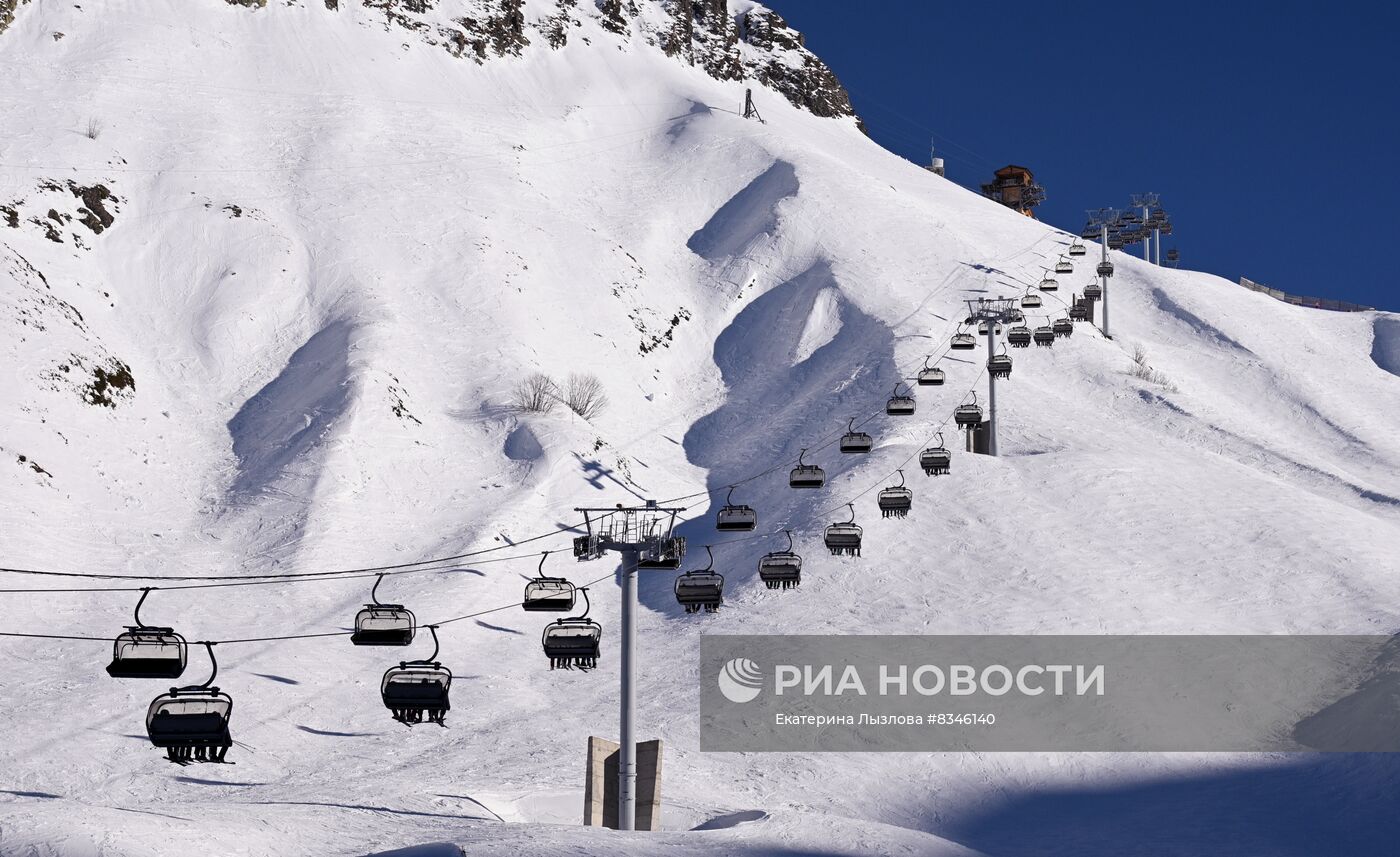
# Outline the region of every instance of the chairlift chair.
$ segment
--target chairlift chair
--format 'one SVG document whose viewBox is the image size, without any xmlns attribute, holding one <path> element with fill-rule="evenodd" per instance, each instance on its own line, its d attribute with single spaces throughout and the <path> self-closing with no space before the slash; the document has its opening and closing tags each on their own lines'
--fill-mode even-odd
<svg viewBox="0 0 1400 857">
<path fill-rule="evenodd" d="M 1073 272 L 1073 264 L 1062 255 L 1053 267 L 1056 274 L 1068 274 Z"/>
<path fill-rule="evenodd" d="M 1073 257 L 1078 257 L 1086 255 L 1087 249 L 1085 245 L 1076 238 L 1071 244 L 1068 249 L 1068 254 Z"/>
<path fill-rule="evenodd" d="M 915 414 L 917 404 L 915 398 L 911 395 L 899 393 L 900 385 L 897 381 L 892 395 L 887 401 L 885 414 L 895 416 L 906 416 Z"/>
<path fill-rule="evenodd" d="M 1056 320 L 1052 326 L 1052 331 L 1054 335 L 1067 338 L 1073 334 L 1074 328 L 1072 320 L 1066 316 Z"/>
<path fill-rule="evenodd" d="M 381 698 L 384 706 L 392 712 L 393 719 L 410 726 L 426 721 L 443 726 L 446 714 L 450 709 L 449 695 L 452 677 L 451 671 L 438 662 L 439 644 L 435 625 L 428 625 L 434 644 L 432 655 L 426 659 L 401 662 L 384 673 L 381 683 Z"/>
<path fill-rule="evenodd" d="M 798 464 L 790 473 L 789 485 L 793 488 L 806 489 L 812 489 L 821 488 L 825 481 L 825 473 L 819 465 L 809 465 L 804 463 L 803 458 L 807 449 L 803 449 L 800 454 Z"/>
<path fill-rule="evenodd" d="M 860 556 L 863 528 L 855 523 L 855 512 L 853 503 L 847 503 L 851 513 L 851 520 L 847 522 L 832 523 L 825 528 L 824 541 L 826 546 L 833 555 L 845 555 Z"/>
<path fill-rule="evenodd" d="M 702 608 L 706 612 L 716 612 L 723 602 L 724 576 L 718 572 L 700 571 L 691 571 L 678 576 L 675 582 L 674 590 L 678 603 L 684 606 L 687 613 L 699 612 Z"/>
<path fill-rule="evenodd" d="M 745 532 L 755 530 L 757 522 L 757 517 L 755 509 L 747 505 L 737 505 L 732 503 L 732 494 L 735 486 L 730 485 L 725 505 L 718 510 L 716 517 L 716 529 L 725 532 Z"/>
<path fill-rule="evenodd" d="M 978 327 L 978 334 L 981 336 L 988 336 L 989 324 L 987 321 L 982 321 Z M 996 325 L 996 333 L 999 334 L 1003 331 L 1001 325 Z"/>
<path fill-rule="evenodd" d="M 1033 340 L 1036 345 L 1046 347 L 1053 346 L 1056 336 L 1052 326 L 1048 325 L 1037 326 L 1033 333 Z"/>
<path fill-rule="evenodd" d="M 952 350 L 974 350 L 977 346 L 977 339 L 970 333 L 960 331 L 954 334 L 949 345 Z"/>
<path fill-rule="evenodd" d="M 1088 321 L 1089 317 L 1088 307 L 1077 302 L 1075 305 L 1070 307 L 1068 315 L 1072 322 L 1081 322 Z"/>
<path fill-rule="evenodd" d="M 972 394 L 973 402 L 959 405 L 955 410 L 954 415 L 955 424 L 960 428 L 968 429 L 980 425 L 983 421 L 983 410 L 976 402 L 976 395 L 975 390 Z"/>
<path fill-rule="evenodd" d="M 801 582 L 802 557 L 794 552 L 792 534 L 790 530 L 785 530 L 788 540 L 788 548 L 784 550 L 769 552 L 760 559 L 758 568 L 760 580 L 770 589 L 786 589 L 798 586 Z"/>
<path fill-rule="evenodd" d="M 877 497 L 877 504 L 883 517 L 906 517 L 912 506 L 913 491 L 905 486 L 903 469 L 897 471 L 900 477 L 900 484 L 896 486 L 891 486 L 881 489 Z"/>
<path fill-rule="evenodd" d="M 358 646 L 407 646 L 413 641 L 416 628 L 416 619 L 412 611 L 400 604 L 384 604 L 377 601 L 377 589 L 385 575 L 379 574 L 371 593 L 372 603 L 367 604 L 356 614 L 351 643 Z"/>
<path fill-rule="evenodd" d="M 1021 298 L 1020 306 L 1025 309 L 1038 308 L 1042 306 L 1042 298 L 1037 294 L 1028 293 Z"/>
<path fill-rule="evenodd" d="M 171 628 L 144 625 L 139 616 L 139 611 L 151 588 L 143 588 L 134 612 L 136 625 L 129 626 L 113 640 L 113 660 L 105 669 L 112 678 L 138 678 L 173 679 L 182 676 L 187 662 L 187 644 L 185 639 Z"/>
<path fill-rule="evenodd" d="M 1114 266 L 1112 262 L 1108 260 L 1101 260 L 1096 267 L 1096 273 L 1102 277 L 1111 277 L 1114 273 Z"/>
<path fill-rule="evenodd" d="M 527 581 L 521 607 L 528 612 L 566 612 L 572 610 L 575 604 L 576 590 L 573 584 L 565 578 L 547 576 L 543 575 L 543 565 L 550 552 L 544 551 L 536 576 Z"/>
<path fill-rule="evenodd" d="M 1011 357 L 1004 353 L 991 356 L 988 360 L 987 367 L 989 375 L 994 378 L 1000 378 L 1007 379 L 1011 376 L 1013 362 Z"/>
<path fill-rule="evenodd" d="M 550 660 L 550 668 L 589 670 L 595 668 L 599 657 L 602 629 L 599 623 L 587 618 L 589 603 L 586 586 L 584 587 L 585 609 L 581 616 L 557 619 L 545 627 L 541 639 L 544 652 Z"/>
<path fill-rule="evenodd" d="M 839 449 L 841 453 L 854 454 L 860 454 L 869 453 L 873 446 L 873 438 L 868 433 L 856 431 L 854 427 L 854 416 L 848 422 L 848 431 L 841 436 L 839 443 Z"/>
<path fill-rule="evenodd" d="M 677 577 L 674 583 L 674 591 L 678 604 L 684 607 L 687 613 L 695 613 L 702 609 L 706 612 L 716 612 L 723 602 L 724 576 L 713 569 L 713 555 L 711 546 L 705 545 L 710 560 L 706 568 L 687 572 Z"/>
<path fill-rule="evenodd" d="M 1097 283 L 1089 283 L 1084 288 L 1084 297 L 1088 299 L 1096 301 L 1102 299 L 1102 287 Z"/>
<path fill-rule="evenodd" d="M 920 456 L 920 465 L 926 475 L 945 475 L 950 472 L 951 458 L 951 453 L 943 444 L 943 438 L 941 432 L 937 436 L 937 445 L 923 450 Z"/>
<path fill-rule="evenodd" d="M 525 611 L 538 612 L 566 612 L 573 609 L 576 590 L 573 584 L 565 578 L 549 577 L 538 577 L 527 582 L 522 607 Z"/>
<path fill-rule="evenodd" d="M 928 358 L 926 357 L 924 367 L 918 372 L 917 383 L 921 386 L 938 386 L 945 384 L 946 376 L 944 370 L 937 367 L 930 367 L 928 364 Z"/>
<path fill-rule="evenodd" d="M 186 764 L 192 761 L 222 763 L 228 750 L 232 745 L 229 724 L 233 702 L 231 696 L 212 685 L 218 669 L 211 642 L 203 642 L 212 665 L 211 675 L 203 684 L 174 688 L 156 697 L 149 705 L 146 718 L 147 734 L 153 746 L 164 749 L 169 760 L 179 764 Z"/>
<path fill-rule="evenodd" d="M 1046 292 L 1058 291 L 1058 283 L 1056 279 L 1050 276 L 1048 271 L 1046 271 L 1038 285 L 1039 290 Z"/>
<path fill-rule="evenodd" d="M 1020 348 L 1029 346 L 1032 340 L 1032 334 L 1031 329 L 1027 326 L 1022 324 L 1012 328 L 1008 333 L 1007 337 L 1007 341 L 1010 346 Z"/>
</svg>

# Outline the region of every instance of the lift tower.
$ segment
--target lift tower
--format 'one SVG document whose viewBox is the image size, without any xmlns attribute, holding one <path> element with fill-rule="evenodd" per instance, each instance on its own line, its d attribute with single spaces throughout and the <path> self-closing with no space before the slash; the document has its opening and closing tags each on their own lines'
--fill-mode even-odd
<svg viewBox="0 0 1400 857">
<path fill-rule="evenodd" d="M 1131 194 L 1130 202 L 1135 214 L 1140 211 L 1140 221 L 1139 225 L 1143 233 L 1143 260 L 1152 263 L 1152 248 L 1155 241 L 1160 241 L 1160 236 L 1157 232 L 1157 227 L 1153 224 L 1152 210 L 1158 208 L 1160 204 L 1160 195 L 1156 193 Z"/>
<path fill-rule="evenodd" d="M 967 301 L 970 310 L 967 323 L 974 325 L 987 324 L 987 358 L 989 363 L 995 353 L 998 325 L 1021 321 L 1024 317 L 1014 298 L 1004 298 L 992 299 L 981 298 Z M 987 435 L 987 454 L 994 457 L 998 455 L 996 424 L 996 378 L 989 370 L 988 375 L 988 418 L 985 428 Z"/>
<path fill-rule="evenodd" d="M 1114 267 L 1108 256 L 1111 244 L 1110 230 L 1117 230 L 1121 222 L 1121 212 L 1111 208 L 1088 211 L 1088 221 L 1085 232 L 1098 230 L 1101 249 L 1101 259 L 1095 271 L 1100 279 L 1101 298 L 1103 305 L 1101 319 L 1101 331 L 1106 338 L 1112 338 L 1109 329 L 1109 278 L 1113 275 Z M 1088 321 L 1093 322 L 1092 316 Z"/>
<path fill-rule="evenodd" d="M 635 824 L 637 766 L 636 761 L 635 711 L 637 576 L 639 570 L 671 570 L 679 568 L 685 552 L 685 539 L 674 535 L 675 519 L 684 507 L 662 507 L 648 499 L 642 507 L 578 508 L 574 511 L 584 513 L 588 534 L 574 539 L 574 556 L 580 561 L 599 559 L 610 551 L 621 553 L 622 577 L 620 708 L 618 783 L 618 826 L 620 830 L 634 830 Z M 600 516 L 596 522 L 591 518 L 595 514 Z"/>
</svg>

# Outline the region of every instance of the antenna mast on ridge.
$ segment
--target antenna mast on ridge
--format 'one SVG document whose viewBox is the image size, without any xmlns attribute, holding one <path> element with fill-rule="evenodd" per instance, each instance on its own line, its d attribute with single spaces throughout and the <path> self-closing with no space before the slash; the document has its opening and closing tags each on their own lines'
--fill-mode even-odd
<svg viewBox="0 0 1400 857">
<path fill-rule="evenodd" d="M 930 162 L 926 169 L 935 174 L 941 176 L 945 176 L 945 169 L 944 160 L 936 155 L 936 149 L 931 138 L 930 151 Z"/>
</svg>

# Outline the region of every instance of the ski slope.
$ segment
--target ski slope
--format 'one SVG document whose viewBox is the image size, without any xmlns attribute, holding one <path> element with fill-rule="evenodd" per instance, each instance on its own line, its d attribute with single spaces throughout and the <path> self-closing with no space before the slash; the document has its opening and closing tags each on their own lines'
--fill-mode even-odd
<svg viewBox="0 0 1400 857">
<path fill-rule="evenodd" d="M 971 389 L 985 390 L 981 351 L 944 356 L 947 386 L 918 389 L 918 415 L 896 422 L 881 413 L 892 386 L 944 351 L 970 298 L 1020 295 L 1068 246 L 1069 236 L 984 200 L 877 147 L 847 119 L 819 119 L 756 86 L 765 125 L 740 118 L 745 83 L 718 81 L 649 45 L 641 31 L 613 34 L 585 7 L 568 44 L 475 64 L 390 26 L 356 0 L 249 8 L 208 0 L 59 4 L 35 0 L 0 37 L 0 203 L 17 211 L 13 228 L 0 211 L 1 408 L 0 561 L 11 567 L 123 574 L 246 575 L 384 566 L 489 550 L 435 572 L 386 578 L 379 597 L 411 605 L 425 622 L 512 605 L 546 549 L 546 571 L 588 582 L 606 636 L 596 672 L 550 672 L 538 643 L 542 619 L 510 608 L 443 626 L 441 659 L 456 673 L 448 728 L 399 726 L 378 703 L 378 679 L 399 653 L 352 648 L 343 637 L 220 645 L 218 684 L 234 696 L 232 765 L 173 766 L 147 743 L 141 718 L 161 683 L 109 680 L 104 641 L 0 639 L 0 853 L 9 855 L 346 854 L 559 854 L 910 855 L 1384 853 L 1400 832 L 1388 797 L 1400 783 L 1400 763 L 1373 756 L 1174 754 L 700 754 L 697 643 L 704 633 L 1393 633 L 1400 530 L 1400 317 L 1382 313 L 1332 314 L 1282 304 L 1205 273 L 1160 269 L 1115 252 L 1110 340 L 1086 324 L 1050 349 L 1014 350 L 1015 374 L 998 388 L 1001 458 L 964 455 L 950 424 L 951 475 L 926 479 L 915 461 Z M 568 542 L 575 506 L 687 497 L 688 567 L 702 565 L 714 507 L 736 481 L 735 500 L 758 508 L 760 534 L 792 529 L 807 563 L 800 589 L 770 592 L 755 579 L 758 556 L 787 544 L 779 534 L 716 547 L 727 603 L 717 615 L 686 615 L 673 602 L 670 573 L 642 580 L 640 736 L 664 740 L 663 833 L 623 834 L 580 827 L 586 737 L 616 733 L 617 597 L 606 562 L 574 565 Z M 371 577 L 151 593 L 142 617 L 199 641 L 344 631 L 374 581 Z M 0 593 L 6 631 L 110 638 L 130 622 L 135 592 Z M 610 402 L 596 419 L 512 410 L 512 389 L 535 372 L 596 374 Z M 819 534 L 853 500 L 867 535 L 862 558 L 825 556 Z M 879 519 L 873 497 L 903 467 L 916 496 L 908 519 Z M 803 447 L 828 470 L 825 490 L 792 493 L 785 477 Z M 872 455 L 842 461 L 830 445 L 852 416 L 877 438 Z M 70 183 L 108 188 L 110 225 L 93 232 Z M 1 575 L 0 588 L 103 587 L 100 581 Z M 1094 244 L 1058 295 L 1088 283 Z M 1137 346 L 1165 384 L 1132 376 Z M 192 650 L 189 678 L 203 681 L 207 660 Z M 530 0 L 529 22 L 555 7 Z"/>
</svg>

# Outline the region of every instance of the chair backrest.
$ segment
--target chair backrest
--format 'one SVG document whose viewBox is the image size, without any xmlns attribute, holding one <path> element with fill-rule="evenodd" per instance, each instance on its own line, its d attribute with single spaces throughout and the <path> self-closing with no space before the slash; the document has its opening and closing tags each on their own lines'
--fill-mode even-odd
<svg viewBox="0 0 1400 857">
<path fill-rule="evenodd" d="M 118 659 L 158 659 L 185 660 L 187 644 L 184 639 L 170 629 L 142 628 L 144 629 L 130 628 L 114 639 L 114 657 Z"/>
<path fill-rule="evenodd" d="M 147 722 L 148 726 L 159 716 L 164 723 L 189 717 L 211 715 L 226 721 L 231 714 L 232 700 L 227 694 L 215 692 L 183 695 L 166 693 L 153 700 L 148 709 Z"/>
</svg>

